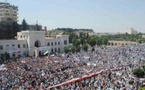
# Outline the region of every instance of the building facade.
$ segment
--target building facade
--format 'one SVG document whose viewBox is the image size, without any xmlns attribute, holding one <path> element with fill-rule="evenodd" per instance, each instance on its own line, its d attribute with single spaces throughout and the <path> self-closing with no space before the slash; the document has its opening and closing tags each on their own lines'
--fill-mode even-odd
<svg viewBox="0 0 145 90">
<path fill-rule="evenodd" d="M 13 5 L 11 5 L 8 3 L 6 3 L 0 2 L 0 22 L 5 21 L 13 21 L 17 22 L 18 18 L 18 7 Z"/>
<path fill-rule="evenodd" d="M 139 43 L 138 42 L 128 41 L 117 41 L 111 40 L 108 42 L 108 46 L 121 46 L 134 45 L 138 45 Z"/>
<path fill-rule="evenodd" d="M 48 53 L 59 53 L 63 52 L 64 47 L 68 46 L 69 44 L 69 36 L 67 35 L 58 35 L 51 37 L 45 36 L 45 31 L 22 31 L 17 33 L 17 39 L 15 40 L 0 40 L 0 53 L 1 55 L 5 53 L 5 52 L 9 53 L 9 54 L 11 58 L 15 56 L 17 57 L 18 55 L 21 56 L 27 56 L 25 55 L 32 56 L 37 56 L 41 53 L 42 53 L 47 50 L 50 52 Z"/>
<path fill-rule="evenodd" d="M 127 32 L 129 34 L 137 34 L 138 32 L 132 28 L 129 28 Z"/>
</svg>

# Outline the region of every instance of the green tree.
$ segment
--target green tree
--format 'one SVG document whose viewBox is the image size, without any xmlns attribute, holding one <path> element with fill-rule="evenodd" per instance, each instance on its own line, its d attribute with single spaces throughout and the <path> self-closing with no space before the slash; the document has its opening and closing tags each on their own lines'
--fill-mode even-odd
<svg viewBox="0 0 145 90">
<path fill-rule="evenodd" d="M 75 38 L 73 40 L 73 45 L 77 47 L 80 46 L 80 40 Z"/>
<path fill-rule="evenodd" d="M 80 52 L 81 49 L 80 46 L 77 46 L 76 48 L 76 52 Z"/>
<path fill-rule="evenodd" d="M 145 65 L 143 65 L 142 68 L 144 71 L 145 73 Z"/>
<path fill-rule="evenodd" d="M 84 51 L 88 51 L 88 45 L 87 44 L 83 44 L 82 48 L 83 48 Z"/>
<path fill-rule="evenodd" d="M 142 78 L 144 76 L 144 72 L 143 69 L 139 68 L 137 68 L 133 70 L 133 74 L 139 78 Z"/>
<path fill-rule="evenodd" d="M 85 39 L 86 38 L 82 37 L 80 39 L 80 43 L 82 46 L 85 42 Z"/>
<path fill-rule="evenodd" d="M 102 43 L 103 45 L 107 45 L 108 43 L 108 38 L 104 37 L 103 39 L 102 37 Z"/>
<path fill-rule="evenodd" d="M 28 25 L 25 19 L 23 19 L 22 22 L 22 30 L 27 30 L 28 29 Z"/>
<path fill-rule="evenodd" d="M 64 52 L 67 53 L 70 51 L 69 48 L 70 47 L 64 47 Z"/>
<path fill-rule="evenodd" d="M 88 44 L 92 47 L 94 47 L 96 44 L 96 38 L 94 37 L 90 37 L 88 40 Z"/>
<path fill-rule="evenodd" d="M 102 44 L 102 39 L 101 38 L 97 38 L 96 40 L 96 44 L 99 46 L 103 45 Z M 104 43 L 106 43 L 105 41 Z"/>
<path fill-rule="evenodd" d="M 71 46 L 71 52 L 74 53 L 76 48 L 74 47 L 76 46 Z"/>
</svg>

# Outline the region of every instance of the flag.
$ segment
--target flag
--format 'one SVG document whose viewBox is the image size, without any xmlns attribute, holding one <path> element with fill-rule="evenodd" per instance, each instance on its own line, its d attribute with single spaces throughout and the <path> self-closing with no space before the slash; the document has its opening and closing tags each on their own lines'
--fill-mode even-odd
<svg viewBox="0 0 145 90">
<path fill-rule="evenodd" d="M 48 54 L 49 52 L 47 49 L 44 53 L 44 55 Z"/>
<path fill-rule="evenodd" d="M 20 51 L 16 51 L 13 53 L 18 54 L 20 53 Z"/>
</svg>

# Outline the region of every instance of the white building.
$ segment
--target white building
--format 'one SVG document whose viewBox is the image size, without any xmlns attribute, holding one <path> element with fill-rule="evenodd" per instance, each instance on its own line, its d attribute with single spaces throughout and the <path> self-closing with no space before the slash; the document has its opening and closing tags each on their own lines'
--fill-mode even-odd
<svg viewBox="0 0 145 90">
<path fill-rule="evenodd" d="M 0 40 L 0 54 L 4 54 L 6 52 L 10 54 L 10 57 L 21 55 L 22 56 L 27 56 L 25 55 L 33 56 L 37 54 L 38 55 L 40 53 L 44 52 L 44 50 L 48 50 L 51 53 L 59 53 L 63 52 L 63 49 L 64 47 L 69 45 L 69 36 L 67 35 L 57 35 L 54 37 L 45 37 L 45 31 L 22 31 L 17 33 L 17 39 L 15 40 Z M 18 51 L 19 53 L 19 54 L 17 53 Z"/>
<path fill-rule="evenodd" d="M 137 34 L 138 32 L 132 28 L 129 28 L 127 32 L 129 34 Z"/>
<path fill-rule="evenodd" d="M 17 21 L 18 15 L 17 17 L 18 13 L 18 7 L 13 5 L 11 5 L 8 3 L 6 3 L 0 2 L 0 22 L 3 21 L 9 21 L 13 20 L 13 21 L 17 22 Z"/>
</svg>

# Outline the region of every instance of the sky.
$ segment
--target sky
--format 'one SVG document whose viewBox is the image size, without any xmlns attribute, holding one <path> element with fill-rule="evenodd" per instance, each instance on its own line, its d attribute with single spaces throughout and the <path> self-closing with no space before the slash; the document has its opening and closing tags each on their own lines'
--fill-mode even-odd
<svg viewBox="0 0 145 90">
<path fill-rule="evenodd" d="M 28 24 L 36 24 L 36 21 L 43 26 L 47 26 L 48 31 L 49 30 L 62 27 L 67 28 L 79 28 L 92 29 L 96 32 L 126 32 L 128 27 L 129 28 L 133 28 L 138 31 L 141 32 L 145 32 L 145 0 L 7 0 L 7 2 L 8 2 L 19 7 L 19 23 L 21 23 L 24 18 L 25 18 Z M 0 0 L 0 1 L 4 1 L 6 0 Z"/>
</svg>

